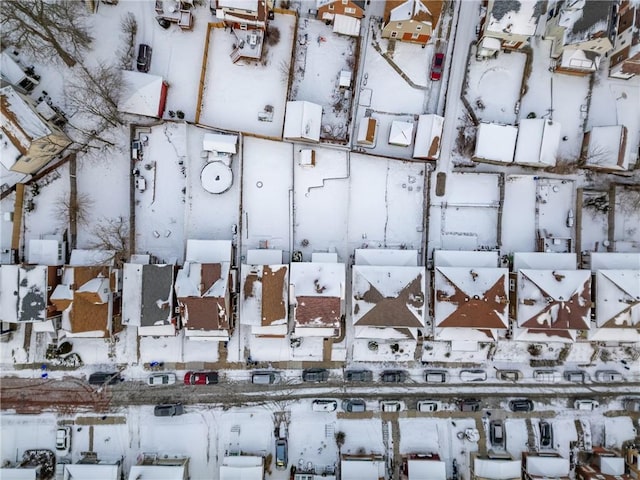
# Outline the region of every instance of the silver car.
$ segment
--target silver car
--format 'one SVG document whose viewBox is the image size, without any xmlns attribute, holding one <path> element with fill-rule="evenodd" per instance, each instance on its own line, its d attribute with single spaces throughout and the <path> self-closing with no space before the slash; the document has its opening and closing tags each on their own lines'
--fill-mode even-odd
<svg viewBox="0 0 640 480">
<path fill-rule="evenodd" d="M 158 374 L 153 374 L 149 376 L 147 380 L 147 384 L 151 386 L 172 385 L 176 383 L 176 375 L 173 373 L 156 373 Z"/>
</svg>

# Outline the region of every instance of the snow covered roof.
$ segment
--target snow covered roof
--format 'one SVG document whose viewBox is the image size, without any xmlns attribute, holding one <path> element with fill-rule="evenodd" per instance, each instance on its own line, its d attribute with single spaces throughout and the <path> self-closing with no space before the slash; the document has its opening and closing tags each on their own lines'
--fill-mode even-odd
<svg viewBox="0 0 640 480">
<path fill-rule="evenodd" d="M 440 144 L 444 119 L 443 117 L 433 114 L 427 114 L 419 116 L 416 132 L 413 155 L 413 158 L 418 158 L 434 160 L 438 159 L 440 152 Z"/>
<path fill-rule="evenodd" d="M 14 468 L 7 467 L 3 468 L 0 468 L 0 477 L 4 480 L 37 480 L 40 478 L 39 471 L 36 467 L 28 467 Z"/>
<path fill-rule="evenodd" d="M 205 133 L 203 139 L 203 150 L 232 154 L 236 154 L 237 150 L 238 136 L 236 135 L 211 133 Z"/>
<path fill-rule="evenodd" d="M 391 266 L 418 266 L 418 250 L 380 249 L 355 249 L 355 264 L 360 265 Z"/>
<path fill-rule="evenodd" d="M 56 266 L 64 264 L 64 252 L 59 252 L 60 249 L 64 250 L 65 244 L 59 240 L 51 239 L 30 239 L 28 246 L 28 264 L 34 264 Z"/>
<path fill-rule="evenodd" d="M 627 140 L 627 128 L 623 125 L 615 125 L 613 126 L 597 126 L 592 128 L 588 135 L 588 146 L 584 164 L 588 167 L 612 170 L 627 170 L 629 166 L 629 154 L 630 146 Z"/>
<path fill-rule="evenodd" d="M 636 329 L 640 328 L 640 270 L 599 270 L 596 275 L 596 325 L 601 328 L 631 328 Z"/>
<path fill-rule="evenodd" d="M 475 151 L 473 156 L 475 159 L 491 161 L 503 163 L 509 163 L 513 162 L 518 128 L 511 125 L 503 125 L 492 123 L 480 123 L 477 131 L 477 135 Z"/>
<path fill-rule="evenodd" d="M 432 19 L 432 15 L 429 9 L 422 0 L 410 0 L 390 2 L 387 0 L 387 3 L 392 5 L 397 5 L 390 10 L 389 15 L 389 20 L 395 22 L 407 20 L 428 21 L 431 23 Z"/>
<path fill-rule="evenodd" d="M 281 264 L 283 260 L 283 251 L 279 249 L 248 249 L 246 256 L 246 265 L 266 265 Z"/>
<path fill-rule="evenodd" d="M 97 266 L 101 265 L 108 266 L 113 266 L 116 251 L 106 250 L 73 249 L 71 253 L 69 264 L 71 266 Z"/>
<path fill-rule="evenodd" d="M 220 467 L 220 480 L 264 480 L 264 461 L 263 457 L 243 455 L 238 456 L 227 456 L 223 458 L 222 464 Z"/>
<path fill-rule="evenodd" d="M 361 20 L 357 18 L 350 16 L 339 14 L 335 14 L 333 21 L 333 32 L 337 34 L 341 34 L 345 35 L 358 37 L 360 34 Z"/>
<path fill-rule="evenodd" d="M 536 5 L 540 0 L 522 0 L 518 2 L 508 2 L 497 0 L 490 4 L 489 8 L 488 21 L 485 31 L 487 32 L 506 33 L 525 36 L 530 36 L 534 35 L 540 13 L 536 17 Z"/>
<path fill-rule="evenodd" d="M 525 468 L 527 473 L 531 476 L 547 478 L 568 478 L 570 467 L 569 460 L 558 456 L 550 455 L 535 455 L 527 454 L 526 459 Z"/>
<path fill-rule="evenodd" d="M 388 143 L 392 145 L 403 146 L 408 146 L 412 143 L 413 139 L 413 130 L 414 126 L 413 122 L 407 122 L 395 120 L 391 124 L 389 136 Z"/>
<path fill-rule="evenodd" d="M 243 323 L 265 327 L 276 326 L 284 326 L 285 334 L 288 316 L 288 265 L 247 265 L 243 264 L 241 268 L 241 290 Z"/>
<path fill-rule="evenodd" d="M 188 239 L 187 244 L 185 261 L 203 263 L 231 262 L 232 243 L 231 240 L 202 240 Z"/>
<path fill-rule="evenodd" d="M 434 250 L 434 265 L 444 267 L 455 267 L 494 268 L 498 266 L 498 262 L 500 257 L 499 252 L 495 251 L 460 251 Z"/>
<path fill-rule="evenodd" d="M 536 252 L 515 252 L 513 255 L 513 271 L 516 272 L 521 269 L 535 269 L 550 270 L 554 269 L 569 270 L 575 270 L 577 266 L 577 257 L 575 253 Z"/>
<path fill-rule="evenodd" d="M 257 11 L 258 7 L 258 0 L 217 0 L 217 4 L 218 8 L 226 8 L 247 10 L 253 12 Z"/>
<path fill-rule="evenodd" d="M 410 459 L 407 461 L 408 471 L 408 480 L 447 480 L 446 471 L 446 464 L 444 461 L 436 460 L 428 460 Z"/>
<path fill-rule="evenodd" d="M 558 24 L 566 29 L 564 35 L 564 45 L 573 44 L 589 40 L 593 38 L 595 34 L 602 32 L 607 33 L 608 25 L 614 12 L 612 8 L 614 4 L 610 2 L 604 1 L 573 0 L 569 2 L 565 2 L 561 12 Z"/>
<path fill-rule="evenodd" d="M 481 458 L 475 457 L 473 460 L 473 470 L 475 477 L 480 478 L 494 480 L 511 480 L 520 479 L 522 466 L 520 460 L 510 460 Z"/>
<path fill-rule="evenodd" d="M 170 326 L 173 315 L 173 305 L 174 265 L 149 264 L 145 265 L 126 263 L 123 268 L 122 322 L 129 325 L 148 326 Z"/>
<path fill-rule="evenodd" d="M 514 162 L 520 164 L 538 166 L 555 166 L 559 147 L 561 139 L 561 125 L 557 122 L 545 119 L 522 119 L 519 124 Z"/>
<path fill-rule="evenodd" d="M 0 265 L 0 320 L 7 322 L 14 322 L 18 321 L 18 299 L 16 294 L 19 283 L 18 278 L 19 272 L 18 274 L 19 265 L 6 265 Z"/>
<path fill-rule="evenodd" d="M 358 130 L 357 141 L 358 145 L 374 146 L 376 142 L 377 124 L 377 120 L 371 117 L 364 117 L 360 122 Z"/>
<path fill-rule="evenodd" d="M 413 337 L 415 328 L 424 328 L 426 289 L 425 271 L 424 267 L 410 266 L 380 266 L 354 265 L 352 272 L 352 293 L 353 297 L 352 306 L 353 310 L 352 320 L 355 327 L 363 327 L 388 328 L 395 330 L 404 337 L 409 338 Z"/>
<path fill-rule="evenodd" d="M 63 478 L 66 480 L 71 480 L 83 478 L 86 479 L 114 480 L 120 480 L 120 465 L 114 464 L 65 464 L 64 467 L 65 473 Z M 140 477 L 144 479 L 149 477 Z"/>
<path fill-rule="evenodd" d="M 0 72 L 3 78 L 4 78 L 10 83 L 14 85 L 18 84 L 26 77 L 25 73 L 17 62 L 13 59 L 9 53 L 5 49 L 0 55 Z"/>
<path fill-rule="evenodd" d="M 123 87 L 120 100 L 118 104 L 118 110 L 122 112 L 157 118 L 162 115 L 161 108 L 164 82 L 163 77 L 140 72 L 123 70 L 122 76 Z"/>
<path fill-rule="evenodd" d="M 482 330 L 488 338 L 496 339 L 495 329 L 506 329 L 508 325 L 508 268 L 484 268 L 436 267 L 434 273 L 434 319 L 436 328 L 468 328 Z"/>
<path fill-rule="evenodd" d="M 52 131 L 29 103 L 10 86 L 6 86 L 0 89 L 0 126 L 4 134 L 9 138 L 11 142 L 23 155 L 27 154 L 31 144 L 35 140 L 51 135 Z M 12 165 L 4 165 L 8 170 Z"/>
<path fill-rule="evenodd" d="M 283 137 L 287 139 L 309 140 L 310 141 L 319 142 L 322 113 L 322 106 L 317 104 L 306 101 L 289 101 L 286 105 L 285 123 Z"/>
<path fill-rule="evenodd" d="M 342 458 L 340 466 L 341 480 L 378 480 L 385 477 L 385 463 L 383 458 L 373 458 L 370 456 L 365 456 L 361 458 L 356 458 L 352 457 L 348 458 Z"/>
<path fill-rule="evenodd" d="M 342 312 L 342 305 L 344 298 L 345 274 L 345 263 L 327 263 L 295 262 L 290 265 L 290 276 L 291 294 L 295 299 L 295 320 L 296 326 L 305 327 L 326 327 L 339 328 Z"/>
<path fill-rule="evenodd" d="M 539 333 L 562 338 L 572 338 L 569 330 L 590 329 L 591 293 L 591 272 L 586 270 L 539 270 L 521 269 L 518 273 L 517 295 L 518 299 L 517 310 L 518 325 L 532 333 Z"/>
<path fill-rule="evenodd" d="M 131 467 L 129 474 L 128 480 L 184 480 L 186 477 L 186 466 L 182 465 L 135 465 Z"/>
<path fill-rule="evenodd" d="M 612 269 L 617 270 L 631 269 L 636 270 L 640 270 L 640 253 L 600 252 L 593 252 L 590 254 L 591 260 L 591 270 L 594 272 L 600 270 Z"/>
<path fill-rule="evenodd" d="M 48 301 L 47 267 L 40 265 L 1 265 L 0 270 L 0 311 L 1 319 L 6 322 L 37 322 L 46 320 L 46 312 Z"/>
</svg>

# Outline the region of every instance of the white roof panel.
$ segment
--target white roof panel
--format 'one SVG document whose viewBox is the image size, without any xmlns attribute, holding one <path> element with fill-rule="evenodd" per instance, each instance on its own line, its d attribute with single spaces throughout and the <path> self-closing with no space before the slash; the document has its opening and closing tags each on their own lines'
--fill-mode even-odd
<svg viewBox="0 0 640 480">
<path fill-rule="evenodd" d="M 474 156 L 477 159 L 493 161 L 503 163 L 513 163 L 518 128 L 511 125 L 503 125 L 491 123 L 480 123 L 477 132 L 476 146 Z"/>
</svg>

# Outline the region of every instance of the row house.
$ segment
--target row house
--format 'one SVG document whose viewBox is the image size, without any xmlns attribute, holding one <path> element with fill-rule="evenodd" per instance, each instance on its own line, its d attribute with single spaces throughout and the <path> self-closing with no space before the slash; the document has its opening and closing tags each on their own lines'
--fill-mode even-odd
<svg viewBox="0 0 640 480">
<path fill-rule="evenodd" d="M 419 453 L 413 454 L 403 455 L 400 470 L 400 480 L 418 480 L 422 479 L 437 480 L 447 480 L 446 469 L 446 462 L 442 460 L 437 453 Z"/>
<path fill-rule="evenodd" d="M 576 466 L 575 473 L 576 480 L 631 480 L 635 478 L 625 472 L 625 459 L 618 451 L 607 449 L 600 447 L 593 447 L 592 452 L 588 453 L 585 461 Z"/>
<path fill-rule="evenodd" d="M 486 14 L 481 21 L 481 34 L 478 44 L 477 57 L 490 57 L 496 54 L 501 50 L 517 50 L 528 46 L 530 38 L 535 35 L 540 17 L 543 12 L 546 2 L 537 0 L 523 0 L 519 2 L 507 2 L 500 0 L 489 0 L 486 5 Z"/>
<path fill-rule="evenodd" d="M 288 265 L 282 264 L 283 254 L 282 250 L 268 249 L 260 249 L 258 250 L 248 250 L 246 258 L 246 263 L 241 266 L 240 314 L 241 324 L 249 326 L 251 335 L 259 337 L 285 338 L 288 333 Z"/>
<path fill-rule="evenodd" d="M 521 475 L 522 465 L 520 460 L 515 460 L 508 455 L 500 455 L 496 457 L 480 454 L 476 452 L 471 453 L 470 470 L 470 476 L 471 480 L 519 480 L 523 477 Z"/>
<path fill-rule="evenodd" d="M 578 75 L 590 75 L 598 69 L 602 60 L 614 47 L 618 2 L 583 0 L 565 0 L 558 3 L 550 10 L 544 37 L 553 41 L 551 56 L 555 63 L 555 71 L 562 73 Z"/>
<path fill-rule="evenodd" d="M 384 26 L 382 30 L 382 38 L 395 39 L 422 45 L 426 45 L 432 36 L 437 25 L 445 2 L 437 0 L 386 0 L 383 18 Z"/>
<path fill-rule="evenodd" d="M 434 290 L 433 302 L 434 336 L 435 340 L 455 341 L 459 340 L 480 342 L 495 341 L 506 334 L 509 324 L 508 268 L 497 268 L 499 257 L 498 252 L 486 251 L 469 252 L 447 251 L 435 251 L 434 256 L 433 286 Z"/>
<path fill-rule="evenodd" d="M 614 78 L 629 79 L 640 73 L 640 5 L 629 0 L 622 0 L 620 3 L 617 22 L 617 32 L 613 50 L 610 56 L 609 69 L 609 75 Z"/>
<path fill-rule="evenodd" d="M 120 271 L 114 268 L 115 251 L 85 250 L 78 249 L 72 251 L 69 263 L 63 267 L 61 282 L 56 286 L 51 295 L 51 300 L 57 311 L 61 312 L 61 321 L 60 326 L 63 336 L 76 337 L 107 338 L 111 336 L 113 329 L 113 321 L 115 317 L 120 315 L 121 298 Z"/>
<path fill-rule="evenodd" d="M 176 266 L 169 264 L 151 264 L 149 255 L 134 255 L 129 263 L 125 263 L 123 267 L 123 302 L 122 324 L 132 327 L 137 327 L 138 336 L 175 336 L 179 327 L 178 322 L 179 308 L 175 306 L 174 295 L 174 289 L 176 274 Z"/>
<path fill-rule="evenodd" d="M 543 453 L 523 452 L 521 464 L 522 466 L 522 480 L 544 480 L 548 479 L 561 480 L 570 480 L 570 464 L 569 459 L 564 458 L 556 453 Z"/>
<path fill-rule="evenodd" d="M 418 265 L 417 250 L 401 250 L 355 249 L 355 264 L 352 269 L 352 321 L 354 329 L 353 353 L 354 359 L 367 357 L 367 349 L 387 353 L 402 354 L 403 357 L 413 359 L 419 334 L 425 327 L 427 284 L 425 267 Z"/>
<path fill-rule="evenodd" d="M 186 338 L 193 340 L 228 341 L 233 331 L 233 324 L 231 308 L 232 277 L 231 273 L 232 247 L 231 241 L 221 240 L 198 240 L 188 239 L 187 244 L 185 262 L 178 272 L 175 284 L 175 289 L 181 321 Z"/>
<path fill-rule="evenodd" d="M 37 105 L 29 98 L 19 93 L 11 86 L 0 87 L 0 128 L 3 140 L 0 150 L 0 163 L 8 170 L 25 174 L 32 174 L 38 171 L 67 148 L 72 142 L 55 122 L 57 115 L 45 101 Z"/>
</svg>

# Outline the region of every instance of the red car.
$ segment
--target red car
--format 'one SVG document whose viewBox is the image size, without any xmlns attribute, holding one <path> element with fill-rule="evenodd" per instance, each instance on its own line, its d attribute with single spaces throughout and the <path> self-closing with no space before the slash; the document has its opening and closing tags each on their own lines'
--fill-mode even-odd
<svg viewBox="0 0 640 480">
<path fill-rule="evenodd" d="M 441 79 L 444 63 L 444 53 L 435 53 L 434 57 L 433 57 L 430 75 L 430 78 L 433 82 Z"/>
<path fill-rule="evenodd" d="M 184 379 L 184 384 L 189 385 L 201 385 L 218 384 L 218 373 L 213 371 L 209 372 L 186 372 Z"/>
</svg>

